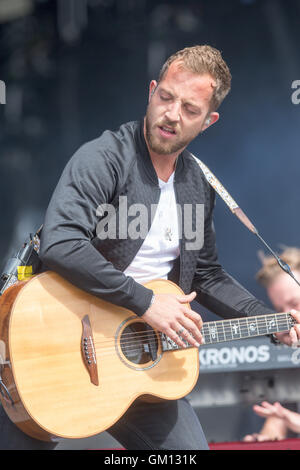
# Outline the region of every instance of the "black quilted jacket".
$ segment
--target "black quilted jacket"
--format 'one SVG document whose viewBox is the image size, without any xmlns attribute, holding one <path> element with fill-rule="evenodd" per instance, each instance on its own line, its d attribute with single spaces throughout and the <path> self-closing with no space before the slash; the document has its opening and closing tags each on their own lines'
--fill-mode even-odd
<svg viewBox="0 0 300 470">
<path fill-rule="evenodd" d="M 45 266 L 57 272 L 81 289 L 101 298 L 134 311 L 138 315 L 142 315 L 149 306 L 153 292 L 122 273 L 131 262 L 141 246 L 143 239 L 139 238 L 134 240 L 120 236 L 118 224 L 116 228 L 117 238 L 113 239 L 100 240 L 96 232 L 101 217 L 98 209 L 101 204 L 112 202 L 118 211 L 119 196 L 127 196 L 127 204 L 141 203 L 147 206 L 158 203 L 160 194 L 157 176 L 151 161 L 143 135 L 142 121 L 126 123 L 115 132 L 106 131 L 98 138 L 85 144 L 75 153 L 66 166 L 51 199 L 45 218 L 41 239 L 40 256 Z M 201 170 L 189 152 L 185 150 L 178 158 L 174 181 L 177 204 L 204 204 L 204 243 L 202 248 L 197 250 L 186 249 L 186 241 L 183 232 L 180 247 L 180 256 L 174 263 L 174 268 L 168 277 L 177 283 L 186 294 L 196 289 L 198 301 L 208 309 L 224 318 L 274 313 L 227 274 L 218 262 L 212 216 L 215 198 L 215 193 L 206 180 Z M 195 211 L 193 211 L 193 228 L 195 229 Z"/>
</svg>

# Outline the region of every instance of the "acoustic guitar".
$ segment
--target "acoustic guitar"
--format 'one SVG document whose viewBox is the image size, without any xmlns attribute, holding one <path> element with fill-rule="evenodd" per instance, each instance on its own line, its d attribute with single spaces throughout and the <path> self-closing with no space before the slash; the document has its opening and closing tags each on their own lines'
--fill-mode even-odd
<svg viewBox="0 0 300 470">
<path fill-rule="evenodd" d="M 128 310 L 101 300 L 77 288 L 55 273 L 48 271 L 26 281 L 18 282 L 7 289 L 0 298 L 0 395 L 2 404 L 9 418 L 25 433 L 40 440 L 50 440 L 54 437 L 75 438 L 85 438 L 106 430 L 117 421 L 137 398 L 146 399 L 150 396 L 168 400 L 177 399 L 186 395 L 193 389 L 199 374 L 199 350 L 186 344 L 186 348 L 180 348 L 164 334 L 152 329 L 139 317 Z M 206 344 L 264 335 L 290 329 L 295 320 L 287 313 L 279 313 L 271 315 L 237 318 L 204 323 L 202 331 Z M 145 284 L 156 293 L 183 294 L 182 290 L 169 280 L 155 280 Z"/>
</svg>

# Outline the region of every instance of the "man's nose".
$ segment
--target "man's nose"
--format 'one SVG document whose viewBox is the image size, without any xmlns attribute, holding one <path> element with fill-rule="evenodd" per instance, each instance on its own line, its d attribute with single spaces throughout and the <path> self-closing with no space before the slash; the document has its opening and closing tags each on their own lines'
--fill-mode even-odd
<svg viewBox="0 0 300 470">
<path fill-rule="evenodd" d="M 178 122 L 180 119 L 180 103 L 174 102 L 168 106 L 168 107 L 165 114 L 169 121 L 170 120 L 172 122 Z"/>
</svg>

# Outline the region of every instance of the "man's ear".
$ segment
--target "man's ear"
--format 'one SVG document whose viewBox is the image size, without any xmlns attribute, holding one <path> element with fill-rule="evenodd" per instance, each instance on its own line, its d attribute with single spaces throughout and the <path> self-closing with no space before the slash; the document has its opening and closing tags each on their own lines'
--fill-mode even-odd
<svg viewBox="0 0 300 470">
<path fill-rule="evenodd" d="M 150 101 L 151 98 L 153 94 L 154 93 L 157 86 L 157 82 L 156 80 L 152 80 L 150 83 L 149 90 L 149 95 L 148 100 Z"/>
<path fill-rule="evenodd" d="M 218 121 L 219 117 L 219 113 L 215 112 L 211 112 L 209 116 L 205 119 L 203 127 L 202 126 L 202 131 L 203 131 L 213 124 Z"/>
</svg>

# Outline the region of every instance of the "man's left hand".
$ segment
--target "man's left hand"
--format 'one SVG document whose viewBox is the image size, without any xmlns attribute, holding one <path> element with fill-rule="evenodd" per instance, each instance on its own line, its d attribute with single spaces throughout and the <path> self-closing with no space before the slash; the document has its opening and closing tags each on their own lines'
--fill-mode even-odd
<svg viewBox="0 0 300 470">
<path fill-rule="evenodd" d="M 288 313 L 290 313 L 292 317 L 296 320 L 296 323 L 289 331 L 277 333 L 275 335 L 279 341 L 283 344 L 293 347 L 295 347 L 300 346 L 300 311 L 292 310 Z"/>
</svg>

